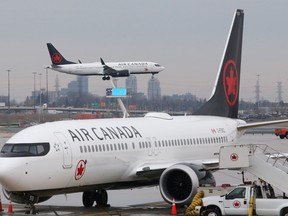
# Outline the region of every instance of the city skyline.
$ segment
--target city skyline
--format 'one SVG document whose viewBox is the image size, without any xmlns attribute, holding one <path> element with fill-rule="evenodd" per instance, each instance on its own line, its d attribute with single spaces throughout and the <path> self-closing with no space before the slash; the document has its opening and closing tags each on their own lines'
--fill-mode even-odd
<svg viewBox="0 0 288 216">
<path fill-rule="evenodd" d="M 10 100 L 24 101 L 26 96 L 33 90 L 33 72 L 41 73 L 43 84 L 45 79 L 45 70 L 44 66 L 50 64 L 46 43 L 52 41 L 69 60 L 86 62 L 97 61 L 102 57 L 106 62 L 113 61 L 135 61 L 144 60 L 157 62 L 166 68 L 156 76 L 161 82 L 161 89 L 162 95 L 182 94 L 190 93 L 200 98 L 209 98 L 215 80 L 234 12 L 238 8 L 243 9 L 245 14 L 243 44 L 240 94 L 240 98 L 255 103 L 255 89 L 258 73 L 261 93 L 259 98 L 274 101 L 278 101 L 277 88 L 277 82 L 282 81 L 283 101 L 288 101 L 286 73 L 287 64 L 288 32 L 286 28 L 286 10 L 288 2 L 281 0 L 276 4 L 268 0 L 254 1 L 244 0 L 240 2 L 222 1 L 184 1 L 161 0 L 156 2 L 148 0 L 140 4 L 129 0 L 119 2 L 113 1 L 88 1 L 84 3 L 76 1 L 43 1 L 37 2 L 29 0 L 24 1 L 3 1 L 0 10 L 0 21 L 2 29 L 0 37 L 0 71 L 2 75 L 0 87 L 0 95 L 7 95 L 7 70 L 10 70 Z M 104 82 L 98 77 L 91 77 L 89 83 L 89 92 L 100 95 L 105 95 L 105 89 L 111 87 L 110 82 Z M 49 70 L 49 89 L 55 89 L 54 84 L 55 76 L 59 75 L 59 84 L 61 88 L 76 77 L 70 75 L 62 74 Z M 138 75 L 138 91 L 146 92 L 149 75 Z M 118 86 L 124 86 L 125 79 L 119 79 Z"/>
</svg>

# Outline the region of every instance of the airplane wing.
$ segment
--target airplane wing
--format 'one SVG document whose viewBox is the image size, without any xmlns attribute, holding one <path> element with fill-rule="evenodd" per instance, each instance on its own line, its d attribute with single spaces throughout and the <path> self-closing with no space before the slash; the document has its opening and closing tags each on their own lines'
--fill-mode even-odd
<svg viewBox="0 0 288 216">
<path fill-rule="evenodd" d="M 117 77 L 128 77 L 130 74 L 131 73 L 127 70 L 116 70 L 112 68 L 105 64 L 104 60 L 101 58 L 100 58 L 102 66 L 103 66 L 103 74 L 108 76 Z"/>
<path fill-rule="evenodd" d="M 169 167 L 174 166 L 172 165 L 184 163 L 187 164 L 196 165 L 203 168 L 205 170 L 212 170 L 218 166 L 219 164 L 219 159 L 217 158 L 218 159 L 199 161 L 181 161 L 165 163 L 158 162 L 160 163 L 156 163 L 150 164 L 152 163 L 143 164 L 136 169 L 136 175 L 140 177 L 151 178 L 160 177 L 163 171 Z"/>
<path fill-rule="evenodd" d="M 273 125 L 277 124 L 288 123 L 288 119 L 282 119 L 284 120 L 280 120 L 268 121 L 260 122 L 248 123 L 241 125 L 240 125 L 236 128 L 240 131 L 252 128 L 264 126 Z"/>
<path fill-rule="evenodd" d="M 105 75 L 109 75 L 115 73 L 116 71 L 116 70 L 106 65 L 103 59 L 101 58 L 100 57 L 101 63 L 103 66 L 103 71 Z"/>
</svg>

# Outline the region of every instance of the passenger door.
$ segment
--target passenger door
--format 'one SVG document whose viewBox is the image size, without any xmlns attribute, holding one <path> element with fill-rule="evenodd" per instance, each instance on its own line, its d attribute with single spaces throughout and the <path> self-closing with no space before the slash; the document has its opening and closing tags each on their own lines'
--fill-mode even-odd
<svg viewBox="0 0 288 216">
<path fill-rule="evenodd" d="M 66 169 L 71 168 L 72 166 L 72 153 L 70 145 L 66 137 L 60 132 L 55 132 L 54 134 L 56 137 L 62 150 L 63 154 L 63 168 Z"/>
</svg>

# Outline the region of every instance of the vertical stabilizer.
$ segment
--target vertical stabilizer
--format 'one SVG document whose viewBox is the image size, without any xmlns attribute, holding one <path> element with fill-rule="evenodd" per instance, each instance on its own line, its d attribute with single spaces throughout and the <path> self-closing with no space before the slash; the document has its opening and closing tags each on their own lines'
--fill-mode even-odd
<svg viewBox="0 0 288 216">
<path fill-rule="evenodd" d="M 76 64 L 75 62 L 67 61 L 61 54 L 51 43 L 47 43 L 47 45 L 49 52 L 51 60 L 53 65 L 57 65 L 70 64 Z"/>
<path fill-rule="evenodd" d="M 243 10 L 238 9 L 235 14 L 231 27 L 222 59 L 213 91 L 210 98 L 199 110 L 194 113 L 196 115 L 206 115 L 228 117 L 233 118 L 237 118 L 238 116 L 239 90 L 240 84 L 241 53 L 242 51 L 242 42 L 243 28 L 244 14 Z"/>
</svg>

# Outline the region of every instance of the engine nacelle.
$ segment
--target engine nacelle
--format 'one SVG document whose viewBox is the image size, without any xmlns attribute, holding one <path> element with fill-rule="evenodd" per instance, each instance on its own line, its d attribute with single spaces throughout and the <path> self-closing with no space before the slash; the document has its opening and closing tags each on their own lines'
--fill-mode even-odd
<svg viewBox="0 0 288 216">
<path fill-rule="evenodd" d="M 166 202 L 171 203 L 175 200 L 175 204 L 180 205 L 190 204 L 194 196 L 197 192 L 198 187 L 204 184 L 210 184 L 215 185 L 215 181 L 214 177 L 210 171 L 200 171 L 202 167 L 198 166 L 189 164 L 176 164 L 166 169 L 162 174 L 160 178 L 159 185 L 161 194 L 163 198 Z"/>
<path fill-rule="evenodd" d="M 22 204 L 33 204 L 43 202 L 51 198 L 51 196 L 47 197 L 39 197 L 28 193 L 22 192 L 10 192 L 3 188 L 3 193 L 6 198 L 6 199 L 10 200 L 15 203 Z"/>
<path fill-rule="evenodd" d="M 121 70 L 117 71 L 113 71 L 113 73 L 111 73 L 111 76 L 114 77 L 126 77 L 130 76 L 130 74 L 129 70 Z"/>
</svg>

